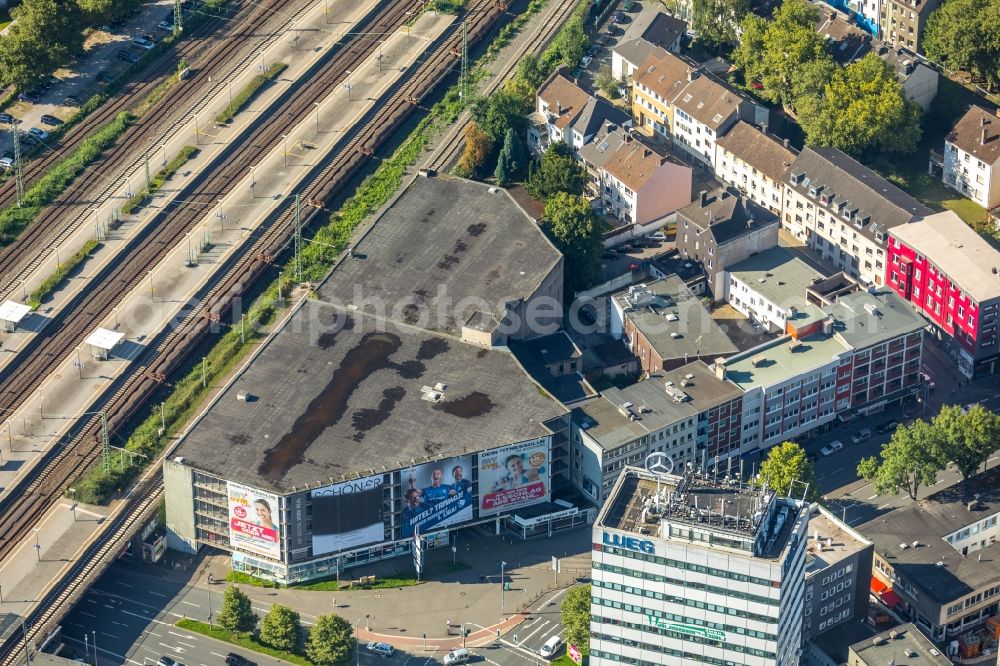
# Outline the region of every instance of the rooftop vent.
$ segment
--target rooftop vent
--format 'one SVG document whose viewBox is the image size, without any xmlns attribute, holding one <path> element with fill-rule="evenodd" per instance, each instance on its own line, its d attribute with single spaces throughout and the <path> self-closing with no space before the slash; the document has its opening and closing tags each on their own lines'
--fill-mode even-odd
<svg viewBox="0 0 1000 666">
<path fill-rule="evenodd" d="M 904 542 L 899 544 L 900 549 L 905 550 L 909 548 L 909 546 L 908 544 Z"/>
<path fill-rule="evenodd" d="M 434 384 L 434 390 L 441 392 L 445 391 L 446 387 L 448 386 L 444 383 L 440 382 Z"/>
<path fill-rule="evenodd" d="M 898 635 L 896 631 L 891 631 L 889 635 L 890 640 L 894 640 L 896 639 Z"/>
<path fill-rule="evenodd" d="M 880 312 L 876 304 L 870 303 L 866 303 L 864 306 L 865 311 L 872 316 L 880 316 Z"/>
<path fill-rule="evenodd" d="M 679 320 L 679 316 L 675 313 L 669 313 L 665 315 L 667 321 L 672 322 L 678 321 Z"/>
<path fill-rule="evenodd" d="M 756 356 L 751 361 L 753 367 L 760 367 L 764 365 L 767 361 L 767 357 L 763 356 Z"/>
<path fill-rule="evenodd" d="M 237 394 L 237 400 L 245 403 L 249 401 L 251 396 L 250 396 L 249 392 L 245 391 L 239 391 Z"/>
<path fill-rule="evenodd" d="M 671 334 L 671 338 L 674 339 L 678 339 L 682 337 L 682 335 L 678 332 L 672 332 Z"/>
<path fill-rule="evenodd" d="M 695 378 L 695 376 L 693 373 L 689 373 L 684 376 L 685 379 L 690 380 Z"/>
</svg>

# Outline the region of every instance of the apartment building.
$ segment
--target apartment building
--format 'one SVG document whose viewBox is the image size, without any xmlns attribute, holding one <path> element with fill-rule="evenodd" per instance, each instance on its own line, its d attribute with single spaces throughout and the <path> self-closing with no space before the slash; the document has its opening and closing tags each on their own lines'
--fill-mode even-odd
<svg viewBox="0 0 1000 666">
<path fill-rule="evenodd" d="M 718 178 L 737 189 L 746 197 L 777 215 L 781 213 L 783 198 L 783 188 L 787 173 L 796 157 L 797 151 L 790 147 L 787 139 L 782 141 L 744 121 L 740 120 L 716 142 L 715 173 Z"/>
<path fill-rule="evenodd" d="M 901 46 L 917 53 L 921 52 L 921 37 L 928 18 L 934 9 L 940 4 L 940 0 L 882 0 L 879 10 L 879 35 L 882 40 L 893 46 Z"/>
<path fill-rule="evenodd" d="M 931 322 L 937 337 L 948 340 L 961 372 L 969 378 L 997 373 L 1000 368 L 1000 338 L 997 334 L 997 321 L 1000 302 L 1000 254 L 952 211 L 944 211 L 892 229 L 889 241 L 886 283 Z"/>
<path fill-rule="evenodd" d="M 793 162 L 785 186 L 782 226 L 838 268 L 868 284 L 881 285 L 885 280 L 887 240 L 891 228 L 932 213 L 926 206 L 837 149 L 806 147 Z"/>
<path fill-rule="evenodd" d="M 873 637 L 850 645 L 847 666 L 882 666 L 889 664 L 904 666 L 950 666 L 953 662 L 937 648 L 911 623 L 906 623 L 885 631 Z"/>
<path fill-rule="evenodd" d="M 643 226 L 650 225 L 689 203 L 691 199 L 693 173 L 691 167 L 681 163 L 654 146 L 647 145 L 626 135 L 624 140 L 604 162 L 598 173 L 598 183 L 605 212 L 623 222 Z"/>
<path fill-rule="evenodd" d="M 767 109 L 759 106 L 749 97 L 737 92 L 713 76 L 693 71 L 689 82 L 670 100 L 674 108 L 672 130 L 673 143 L 690 156 L 707 166 L 714 168 L 716 156 L 716 140 L 730 129 L 739 119 L 756 124 L 767 124 L 769 116 Z"/>
<path fill-rule="evenodd" d="M 612 73 L 615 79 L 621 81 L 633 76 L 634 72 L 652 51 L 660 49 L 677 53 L 680 49 L 681 41 L 687 29 L 687 25 L 683 20 L 658 11 L 653 6 L 643 9 L 627 28 L 625 33 L 612 49 Z"/>
<path fill-rule="evenodd" d="M 529 117 L 528 146 L 536 154 L 543 152 L 551 142 L 564 142 L 576 151 L 589 142 L 608 122 L 623 127 L 631 126 L 631 119 L 628 114 L 602 98 L 595 97 L 581 87 L 566 74 L 565 68 L 560 68 L 549 76 L 536 93 L 536 111 Z"/>
<path fill-rule="evenodd" d="M 814 504 L 809 521 L 805 571 L 805 584 L 803 639 L 808 640 L 848 622 L 866 619 L 867 614 L 869 590 L 872 569 L 873 543 L 818 504 Z"/>
<path fill-rule="evenodd" d="M 719 380 L 705 362 L 697 361 L 667 372 L 656 373 L 648 379 L 622 389 L 608 389 L 598 398 L 581 403 L 573 412 L 573 443 L 571 480 L 599 504 L 603 503 L 624 467 L 639 464 L 652 452 L 664 452 L 677 464 L 698 463 L 705 456 L 712 461 L 722 451 L 738 448 L 742 393 L 734 384 Z"/>
<path fill-rule="evenodd" d="M 859 531 L 874 543 L 874 575 L 871 586 L 893 591 L 893 595 L 882 594 L 902 617 L 911 621 L 935 641 L 949 641 L 980 625 L 1000 611 L 1000 568 L 997 564 L 1000 553 L 1000 496 L 1000 470 L 994 468 L 967 481 L 964 488 L 945 488 L 921 500 L 891 511 L 859 527 Z"/>
<path fill-rule="evenodd" d="M 694 202 L 677 211 L 676 247 L 683 257 L 700 262 L 703 266 L 712 292 L 717 301 L 725 300 L 728 282 L 727 267 L 756 253 L 777 245 L 779 223 L 776 215 L 732 189 L 721 188 L 710 193 L 703 190 Z"/>
<path fill-rule="evenodd" d="M 625 468 L 596 519 L 593 528 L 590 661 L 593 666 L 628 664 L 640 666 L 680 663 L 743 664 L 750 666 L 797 666 L 800 662 L 803 615 L 805 553 L 809 508 L 804 503 L 776 496 L 772 491 L 717 481 L 699 468 L 687 470 L 675 465 L 676 474 L 654 474 L 638 467 Z"/>
<path fill-rule="evenodd" d="M 790 331 L 789 324 L 800 329 L 805 328 L 811 322 L 823 319 L 826 315 L 820 307 L 808 300 L 806 287 L 824 279 L 824 275 L 787 248 L 776 246 L 729 266 L 729 283 L 726 297 L 729 304 L 748 319 L 751 324 L 766 327 L 769 332 L 784 334 Z"/>
<path fill-rule="evenodd" d="M 654 49 L 641 63 L 633 75 L 632 94 L 632 113 L 638 131 L 661 142 L 670 143 L 673 132 L 674 109 L 672 101 L 681 88 L 689 82 L 697 70 L 697 64 L 686 58 L 661 49 Z"/>
<path fill-rule="evenodd" d="M 985 208 L 990 209 L 1000 206 L 1000 112 L 992 113 L 974 104 L 946 137 L 943 156 L 931 153 L 931 172 L 940 167 L 944 183 Z"/>
</svg>

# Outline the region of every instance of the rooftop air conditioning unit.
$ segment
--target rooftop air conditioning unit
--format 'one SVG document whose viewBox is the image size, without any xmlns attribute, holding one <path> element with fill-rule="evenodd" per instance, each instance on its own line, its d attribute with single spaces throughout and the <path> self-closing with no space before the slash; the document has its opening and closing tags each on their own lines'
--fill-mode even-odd
<svg viewBox="0 0 1000 666">
<path fill-rule="evenodd" d="M 237 394 L 237 400 L 245 403 L 249 401 L 251 395 L 246 391 L 239 391 Z"/>
</svg>

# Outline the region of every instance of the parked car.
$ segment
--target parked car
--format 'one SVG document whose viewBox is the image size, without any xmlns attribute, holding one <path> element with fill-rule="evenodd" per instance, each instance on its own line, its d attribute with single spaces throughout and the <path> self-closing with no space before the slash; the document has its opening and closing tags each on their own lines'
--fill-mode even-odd
<svg viewBox="0 0 1000 666">
<path fill-rule="evenodd" d="M 168 656 L 161 656 L 157 662 L 157 666 L 185 666 L 181 663 L 176 661 Z"/>
<path fill-rule="evenodd" d="M 662 231 L 658 231 L 649 234 L 648 236 L 651 240 L 663 242 L 666 241 L 666 236 Z"/>
<path fill-rule="evenodd" d="M 0 174 L 12 168 L 13 166 L 13 159 L 7 156 L 0 158 Z"/>
<path fill-rule="evenodd" d="M 443 662 L 445 666 L 450 666 L 468 663 L 471 657 L 471 653 L 465 648 L 458 648 L 448 653 L 444 658 Z"/>
<path fill-rule="evenodd" d="M 579 63 L 579 67 L 586 69 L 592 61 L 592 56 L 584 56 Z"/>
<path fill-rule="evenodd" d="M 110 72 L 104 71 L 100 71 L 96 77 L 99 83 L 108 84 L 114 81 L 115 77 Z M 123 59 L 120 52 L 118 58 Z"/>
<path fill-rule="evenodd" d="M 39 144 L 39 139 L 30 133 L 26 133 L 20 136 L 22 143 L 31 146 L 35 146 Z"/>
<path fill-rule="evenodd" d="M 602 47 L 598 44 L 592 44 L 587 51 L 587 55 L 592 57 L 596 56 L 599 52 Z"/>
<path fill-rule="evenodd" d="M 151 40 L 146 36 L 137 37 L 132 40 L 133 45 L 146 50 L 149 50 L 155 47 L 155 42 Z"/>
<path fill-rule="evenodd" d="M 48 114 L 44 114 L 40 117 L 40 121 L 44 124 L 51 126 L 57 126 L 63 124 L 64 121 L 55 116 Z"/>
<path fill-rule="evenodd" d="M 19 101 L 31 104 L 37 103 L 37 96 L 30 93 L 19 93 L 17 97 Z"/>
<path fill-rule="evenodd" d="M 866 441 L 872 437 L 872 431 L 867 428 L 863 428 L 851 437 L 852 444 L 859 444 L 862 442 Z"/>
<path fill-rule="evenodd" d="M 69 106 L 78 107 L 82 104 L 81 100 L 74 96 L 66 96 L 63 101 L 64 105 Z"/>
<path fill-rule="evenodd" d="M 612 23 L 623 23 L 625 20 L 625 16 L 624 12 L 620 11 L 616 11 L 612 16 Z"/>
<path fill-rule="evenodd" d="M 163 20 L 157 24 L 157 27 L 162 30 L 169 32 L 172 32 L 174 28 L 172 20 L 168 21 L 169 20 Z"/>
<path fill-rule="evenodd" d="M 33 127 L 28 130 L 28 134 L 35 138 L 39 140 L 44 140 L 48 138 L 49 134 L 48 132 L 39 128 Z"/>
<path fill-rule="evenodd" d="M 19 121 L 9 114 L 5 113 L 0 113 L 0 123 L 10 124 L 14 124 Z"/>
<path fill-rule="evenodd" d="M 962 409 L 963 413 L 968 413 L 972 408 L 978 404 L 978 403 L 974 402 L 962 406 Z"/>
<path fill-rule="evenodd" d="M 226 655 L 225 660 L 227 666 L 254 666 L 254 663 L 241 655 L 231 652 Z"/>
<path fill-rule="evenodd" d="M 830 456 L 842 450 L 843 449 L 843 445 L 839 440 L 835 440 L 822 447 L 820 451 L 823 456 Z"/>
<path fill-rule="evenodd" d="M 390 645 L 383 642 L 372 642 L 367 645 L 366 648 L 369 652 L 387 658 L 393 656 L 395 649 Z"/>
<path fill-rule="evenodd" d="M 880 434 L 890 433 L 894 431 L 900 424 L 897 419 L 891 419 L 879 424 L 875 427 L 875 431 Z"/>
</svg>

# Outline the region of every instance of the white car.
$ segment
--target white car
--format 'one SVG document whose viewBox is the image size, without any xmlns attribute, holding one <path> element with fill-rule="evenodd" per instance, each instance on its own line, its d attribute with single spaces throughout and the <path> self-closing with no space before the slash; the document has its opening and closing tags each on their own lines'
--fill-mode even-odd
<svg viewBox="0 0 1000 666">
<path fill-rule="evenodd" d="M 140 48 L 147 50 L 154 49 L 155 43 L 150 40 L 143 37 L 137 37 L 132 40 L 132 44 Z"/>
<path fill-rule="evenodd" d="M 592 57 L 588 56 L 584 56 L 579 62 L 579 66 L 584 69 L 586 69 L 592 61 Z"/>
<path fill-rule="evenodd" d="M 557 652 L 562 644 L 562 638 L 558 635 L 553 635 L 545 642 L 539 650 L 539 654 L 543 659 L 551 660 L 555 658 Z"/>
<path fill-rule="evenodd" d="M 649 234 L 648 236 L 651 240 L 663 242 L 666 241 L 666 235 L 662 231 L 658 231 Z"/>
<path fill-rule="evenodd" d="M 0 158 L 0 172 L 13 168 L 13 159 L 9 157 Z"/>
<path fill-rule="evenodd" d="M 830 456 L 838 452 L 843 449 L 843 444 L 839 440 L 835 440 L 821 448 L 820 453 L 824 456 Z"/>
</svg>

